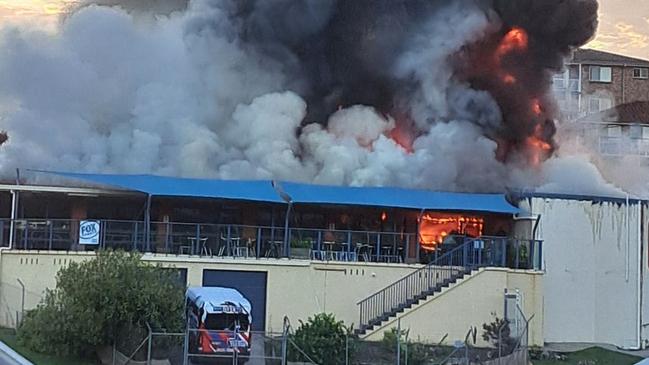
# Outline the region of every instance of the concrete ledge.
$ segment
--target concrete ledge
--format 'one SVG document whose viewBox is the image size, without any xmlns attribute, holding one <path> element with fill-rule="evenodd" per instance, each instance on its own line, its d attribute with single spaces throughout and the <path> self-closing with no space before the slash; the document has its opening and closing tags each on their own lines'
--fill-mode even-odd
<svg viewBox="0 0 649 365">
<path fill-rule="evenodd" d="M 0 352 L 4 353 L 14 361 L 14 363 L 21 365 L 33 365 L 33 363 L 26 359 L 21 355 L 19 354 L 10 347 L 4 343 L 5 342 L 0 341 Z"/>
</svg>

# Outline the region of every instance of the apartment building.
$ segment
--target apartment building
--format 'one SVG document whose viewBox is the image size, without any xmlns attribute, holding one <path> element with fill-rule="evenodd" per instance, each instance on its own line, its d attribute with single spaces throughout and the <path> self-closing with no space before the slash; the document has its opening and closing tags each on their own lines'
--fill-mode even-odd
<svg viewBox="0 0 649 365">
<path fill-rule="evenodd" d="M 619 105 L 641 101 L 649 101 L 649 61 L 601 51 L 588 49 L 579 49 L 574 51 L 572 58 L 567 64 L 566 71 L 554 77 L 553 86 L 564 121 L 573 121 L 589 114 L 597 113 Z"/>
</svg>

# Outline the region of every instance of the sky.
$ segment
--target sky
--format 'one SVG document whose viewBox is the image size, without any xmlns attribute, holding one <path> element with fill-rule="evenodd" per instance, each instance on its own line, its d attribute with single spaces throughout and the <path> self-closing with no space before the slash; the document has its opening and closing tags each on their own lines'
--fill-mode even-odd
<svg viewBox="0 0 649 365">
<path fill-rule="evenodd" d="M 629 56 L 649 59 L 649 0 L 599 0 L 600 6 L 600 27 L 596 37 L 586 47 L 623 54 Z M 0 0 L 0 22 L 22 23 L 31 22 L 53 29 L 57 21 L 57 15 L 63 11 L 67 6 L 76 0 Z"/>
</svg>

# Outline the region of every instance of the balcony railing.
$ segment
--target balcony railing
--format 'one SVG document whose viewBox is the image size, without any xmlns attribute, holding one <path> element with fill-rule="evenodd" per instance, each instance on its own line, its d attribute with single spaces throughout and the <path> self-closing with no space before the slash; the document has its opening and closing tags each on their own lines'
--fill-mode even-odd
<svg viewBox="0 0 649 365">
<path fill-rule="evenodd" d="M 11 220 L 0 220 L 0 243 L 7 247 L 11 238 L 15 249 L 84 251 L 102 248 L 122 249 L 132 251 L 188 255 L 263 258 L 277 258 L 286 257 L 318 260 L 347 261 L 400 262 L 418 259 L 418 247 L 415 233 L 407 233 L 291 228 L 286 233 L 284 227 L 254 226 L 247 225 L 151 222 L 148 230 L 144 221 L 98 220 L 99 236 L 97 245 L 79 245 L 80 220 L 36 219 L 21 219 L 13 221 L 13 236 Z"/>
<path fill-rule="evenodd" d="M 623 156 L 625 155 L 649 157 L 649 139 L 639 138 L 625 138 L 617 137 L 599 136 L 599 150 L 601 154 L 612 156 Z"/>
<path fill-rule="evenodd" d="M 561 77 L 554 77 L 553 80 L 552 86 L 555 91 L 566 91 L 575 93 L 580 91 L 579 85 L 581 80 L 572 78 L 568 79 Z"/>
<path fill-rule="evenodd" d="M 0 221 L 0 245 L 8 246 L 11 239 L 13 249 L 39 250 L 88 251 L 105 248 L 166 254 L 213 257 L 282 258 L 289 258 L 331 261 L 355 261 L 396 263 L 409 262 L 420 262 L 420 247 L 416 235 L 412 233 L 292 228 L 287 231 L 282 227 L 219 224 L 151 222 L 148 230 L 144 221 L 97 220 L 99 227 L 97 245 L 85 245 L 79 243 L 80 220 L 40 219 L 18 219 L 13 221 L 6 219 Z M 540 268 L 541 241 L 512 239 L 505 237 L 484 237 L 470 240 L 477 245 L 471 258 L 483 265 L 517 268 Z M 459 236 L 448 241 L 421 259 L 426 262 L 432 261 L 461 244 L 466 244 L 467 237 Z"/>
</svg>

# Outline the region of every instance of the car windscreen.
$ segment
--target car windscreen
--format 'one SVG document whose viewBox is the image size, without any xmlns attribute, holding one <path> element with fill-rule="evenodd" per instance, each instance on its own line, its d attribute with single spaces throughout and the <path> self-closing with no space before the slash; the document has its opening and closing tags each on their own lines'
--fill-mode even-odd
<svg viewBox="0 0 649 365">
<path fill-rule="evenodd" d="M 248 316 L 244 314 L 208 314 L 205 321 L 205 328 L 209 330 L 234 330 L 237 323 L 238 322 L 241 331 L 247 331 L 249 327 Z"/>
</svg>

